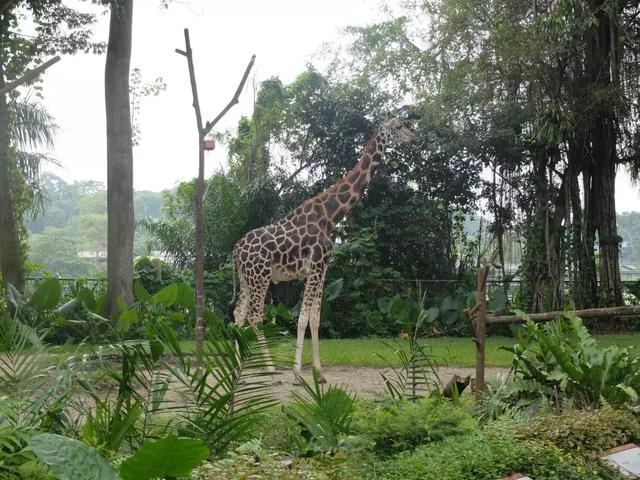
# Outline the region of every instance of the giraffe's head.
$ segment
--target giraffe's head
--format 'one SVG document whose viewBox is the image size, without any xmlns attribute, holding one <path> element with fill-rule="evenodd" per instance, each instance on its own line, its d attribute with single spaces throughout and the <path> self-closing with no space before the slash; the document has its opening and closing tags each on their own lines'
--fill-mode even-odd
<svg viewBox="0 0 640 480">
<path fill-rule="evenodd" d="M 381 133 L 387 133 L 389 143 L 399 144 L 411 142 L 415 142 L 418 140 L 417 136 L 410 131 L 403 123 L 400 119 L 396 117 L 386 121 L 381 125 L 380 130 Z"/>
</svg>

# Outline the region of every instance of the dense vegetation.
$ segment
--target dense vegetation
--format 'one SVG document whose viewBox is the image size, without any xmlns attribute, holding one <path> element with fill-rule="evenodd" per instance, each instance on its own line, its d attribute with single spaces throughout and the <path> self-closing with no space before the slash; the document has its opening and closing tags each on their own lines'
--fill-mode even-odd
<svg viewBox="0 0 640 480">
<path fill-rule="evenodd" d="M 640 303 L 640 281 L 621 284 L 620 263 L 638 259 L 638 212 L 616 215 L 615 176 L 623 167 L 637 181 L 640 170 L 639 99 L 640 6 L 625 0 L 504 1 L 432 0 L 399 3 L 379 24 L 347 29 L 342 40 L 325 50 L 326 69 L 310 66 L 289 84 L 274 77 L 259 84 L 252 114 L 229 133 L 217 135 L 229 151 L 227 166 L 206 180 L 204 201 L 206 292 L 204 345 L 189 349 L 202 297 L 193 290 L 195 181 L 186 182 L 161 195 L 139 191 L 135 199 L 139 231 L 133 246 L 132 136 L 129 74 L 132 0 L 93 1 L 110 9 L 111 18 L 105 81 L 109 179 L 121 177 L 117 189 L 90 182 L 68 183 L 39 171 L 45 156 L 32 152 L 53 142 L 54 120 L 20 89 L 0 93 L 0 479 L 297 478 L 464 479 L 493 480 L 520 471 L 538 479 L 621 480 L 621 475 L 598 458 L 599 452 L 640 439 L 640 357 L 637 348 L 599 343 L 572 310 L 576 308 Z M 287 352 L 287 331 L 294 330 L 302 282 L 271 286 L 263 324 L 246 328 L 228 324 L 223 310 L 231 291 L 229 260 L 234 243 L 249 229 L 272 222 L 344 175 L 388 111 L 408 123 L 421 141 L 390 151 L 362 199 L 337 229 L 336 247 L 322 298 L 322 334 L 326 337 L 399 337 L 380 345 L 380 384 L 387 393 L 366 402 L 345 387 L 321 385 L 316 370 L 291 393 L 283 390 L 263 351 Z M 531 323 L 499 332 L 511 336 L 501 348 L 512 367 L 508 378 L 492 378 L 487 389 L 469 394 L 441 385 L 439 363 L 425 337 L 470 334 L 464 309 L 474 303 L 475 268 L 488 249 L 497 249 L 499 264 L 519 263 L 517 284 L 509 271 L 488 294 L 489 311 L 565 309 L 566 313 L 545 325 Z M 81 13 L 56 0 L 17 0 L 0 5 L 0 90 L 51 54 L 105 49 L 90 39 L 95 15 Z M 100 258 L 85 259 L 79 251 L 100 252 L 109 250 L 108 281 L 80 278 L 100 274 Z M 133 263 L 133 253 L 149 253 L 156 246 L 171 259 L 169 263 L 143 255 Z M 29 270 L 43 277 L 24 286 Z M 55 275 L 81 275 L 77 280 L 61 281 Z M 33 35 L 23 35 L 26 23 L 33 24 Z M 27 225 L 33 232 L 26 249 Z"/>
<path fill-rule="evenodd" d="M 594 455 L 620 444 L 640 441 L 640 418 L 637 413 L 640 388 L 637 351 L 598 345 L 575 316 L 539 328 L 529 322 L 527 332 L 513 348 L 514 381 L 498 380 L 474 403 L 468 394 L 444 398 L 436 371 L 426 367 L 418 352 L 404 365 L 422 385 L 430 385 L 416 396 L 411 381 L 401 380 L 402 370 L 387 369 L 379 380 L 389 388 L 389 394 L 374 401 L 358 400 L 354 394 L 338 386 L 322 387 L 316 375 L 288 400 L 283 401 L 264 366 L 263 347 L 276 349 L 281 336 L 267 328 L 264 341 L 252 330 L 216 324 L 209 332 L 203 355 L 186 353 L 179 338 L 191 338 L 195 297 L 188 284 L 170 284 L 152 296 L 139 281 L 135 284 L 137 303 L 121 315 L 115 329 L 95 312 L 106 301 L 105 292 L 80 285 L 65 295 L 57 279 L 43 280 L 30 298 L 10 296 L 17 314 L 12 318 L 5 316 L 0 324 L 0 446 L 0 478 L 32 479 L 77 478 L 124 479 L 180 478 L 211 479 L 218 478 L 365 479 L 494 479 L 519 471 L 543 479 L 621 479 L 620 475 Z M 80 332 L 84 328 L 115 340 L 95 353 L 56 355 L 43 341 Z M 135 341 L 122 341 L 129 336 L 139 338 Z"/>
</svg>

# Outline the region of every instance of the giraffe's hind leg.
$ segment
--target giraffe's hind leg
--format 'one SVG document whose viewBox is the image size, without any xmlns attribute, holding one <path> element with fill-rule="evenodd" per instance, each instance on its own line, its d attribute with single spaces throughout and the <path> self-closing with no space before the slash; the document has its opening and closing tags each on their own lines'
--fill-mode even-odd
<svg viewBox="0 0 640 480">
<path fill-rule="evenodd" d="M 302 357 L 304 341 L 307 325 L 310 324 L 312 345 L 312 349 L 313 367 L 317 370 L 320 383 L 325 383 L 326 381 L 322 373 L 319 352 L 319 340 L 318 336 L 320 317 L 320 309 L 325 272 L 325 267 L 320 265 L 309 274 L 305 287 L 303 298 L 302 306 L 298 320 L 298 327 L 296 347 L 294 367 L 294 375 L 300 376 L 302 365 Z"/>
<path fill-rule="evenodd" d="M 233 315 L 236 325 L 244 325 L 246 321 L 248 316 L 249 300 L 249 288 L 247 282 L 242 275 L 240 278 L 240 291 L 238 301 L 234 310 Z"/>
<path fill-rule="evenodd" d="M 263 355 L 269 372 L 275 372 L 275 366 L 273 362 L 265 340 L 264 333 L 260 328 L 262 327 L 264 310 L 264 303 L 270 280 L 268 276 L 253 280 L 249 282 L 248 318 L 250 323 L 253 327 L 258 329 L 257 332 L 259 340 L 264 346 L 263 351 Z"/>
</svg>

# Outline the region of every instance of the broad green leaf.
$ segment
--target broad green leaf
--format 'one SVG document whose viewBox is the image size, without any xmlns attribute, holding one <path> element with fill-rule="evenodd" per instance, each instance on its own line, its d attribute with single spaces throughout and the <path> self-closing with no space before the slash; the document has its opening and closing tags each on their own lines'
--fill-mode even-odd
<svg viewBox="0 0 640 480">
<path fill-rule="evenodd" d="M 91 310 L 95 309 L 97 302 L 93 293 L 89 288 L 85 287 L 79 289 L 75 297 L 87 306 L 86 307 Z"/>
<path fill-rule="evenodd" d="M 121 312 L 127 311 L 129 307 L 127 303 L 122 296 L 121 294 L 120 296 L 118 296 L 116 300 L 118 307 Z"/>
<path fill-rule="evenodd" d="M 62 294 L 62 288 L 60 282 L 54 278 L 49 278 L 40 283 L 38 287 L 31 298 L 31 303 L 40 311 L 49 310 L 55 307 L 60 301 Z"/>
<path fill-rule="evenodd" d="M 33 437 L 29 442 L 32 450 L 41 461 L 49 466 L 54 473 L 64 480 L 120 480 L 119 475 L 94 448 L 76 440 L 58 435 L 52 434 L 41 434 Z"/>
<path fill-rule="evenodd" d="M 192 469 L 201 464 L 209 456 L 209 451 L 202 441 L 178 437 L 173 434 L 165 438 L 155 441 L 147 440 L 135 454 L 123 462 L 120 469 L 120 474 L 124 480 L 148 480 L 169 477 L 181 477 L 189 475 Z"/>
<path fill-rule="evenodd" d="M 153 302 L 156 304 L 161 305 L 165 307 L 169 307 L 175 303 L 178 297 L 178 289 L 177 284 L 172 284 L 165 287 L 158 292 L 153 296 Z"/>
<path fill-rule="evenodd" d="M 131 310 L 126 310 L 122 312 L 119 318 L 117 328 L 120 333 L 126 333 L 133 324 L 137 322 L 138 319 L 136 310 L 130 309 Z"/>
<path fill-rule="evenodd" d="M 148 291 L 145 288 L 139 280 L 134 283 L 134 287 L 133 288 L 135 297 L 138 301 L 151 302 L 152 298 Z"/>
<path fill-rule="evenodd" d="M 175 306 L 182 308 L 195 308 L 195 294 L 193 289 L 187 283 L 181 283 L 177 285 L 177 296 L 175 302 Z"/>
</svg>

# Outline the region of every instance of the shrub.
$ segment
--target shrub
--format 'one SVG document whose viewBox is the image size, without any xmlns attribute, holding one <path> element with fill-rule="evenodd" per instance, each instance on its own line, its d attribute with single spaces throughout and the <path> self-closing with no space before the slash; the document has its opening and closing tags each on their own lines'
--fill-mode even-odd
<svg viewBox="0 0 640 480">
<path fill-rule="evenodd" d="M 494 480 L 518 472 L 523 472 L 538 480 L 605 480 L 622 479 L 620 475 L 596 461 L 562 452 L 556 448 L 533 441 L 520 441 L 511 435 L 493 436 L 477 432 L 471 435 L 449 438 L 441 442 L 419 447 L 412 453 L 407 452 L 375 466 L 376 478 L 387 480 L 397 479 L 408 480 L 416 479 L 425 480 L 458 480 L 462 479 L 485 480 Z"/>
<path fill-rule="evenodd" d="M 401 400 L 387 401 L 381 404 L 377 404 L 373 402 L 362 402 L 358 405 L 352 426 L 354 432 L 363 442 L 380 454 L 390 454 L 412 449 L 421 444 L 438 441 L 451 436 L 456 436 L 471 433 L 477 426 L 468 409 L 465 407 L 438 397 L 430 397 L 414 401 Z"/>
<path fill-rule="evenodd" d="M 535 422 L 522 425 L 518 427 L 518 438 L 537 440 L 543 443 L 551 445 L 563 450 L 574 451 L 580 453 L 598 453 L 631 442 L 636 442 L 640 440 L 640 421 L 629 411 L 606 407 L 601 409 L 584 411 L 572 410 L 565 411 L 558 415 L 552 415 L 541 417 Z"/>
<path fill-rule="evenodd" d="M 506 349 L 514 354 L 514 365 L 516 376 L 513 391 L 513 397 L 539 398 L 541 394 L 553 399 L 568 400 L 581 407 L 591 407 L 600 405 L 604 402 L 615 405 L 636 404 L 640 393 L 640 357 L 632 353 L 631 349 L 612 346 L 605 348 L 600 347 L 584 326 L 581 319 L 567 312 L 564 319 L 558 319 L 542 326 L 529 321 L 526 326 L 526 335 L 521 337 L 518 344 Z"/>
<path fill-rule="evenodd" d="M 302 436 L 302 428 L 296 420 L 290 416 L 281 407 L 266 415 L 263 423 L 257 427 L 256 435 L 260 440 L 263 447 L 268 451 L 285 453 L 293 455 L 304 453 L 305 443 Z"/>
<path fill-rule="evenodd" d="M 183 281 L 183 278 L 175 271 L 173 267 L 160 259 L 144 256 L 137 259 L 134 264 L 134 279 L 140 281 L 146 290 L 152 294 L 154 294 L 166 286 L 172 283 L 177 283 Z"/>
</svg>

